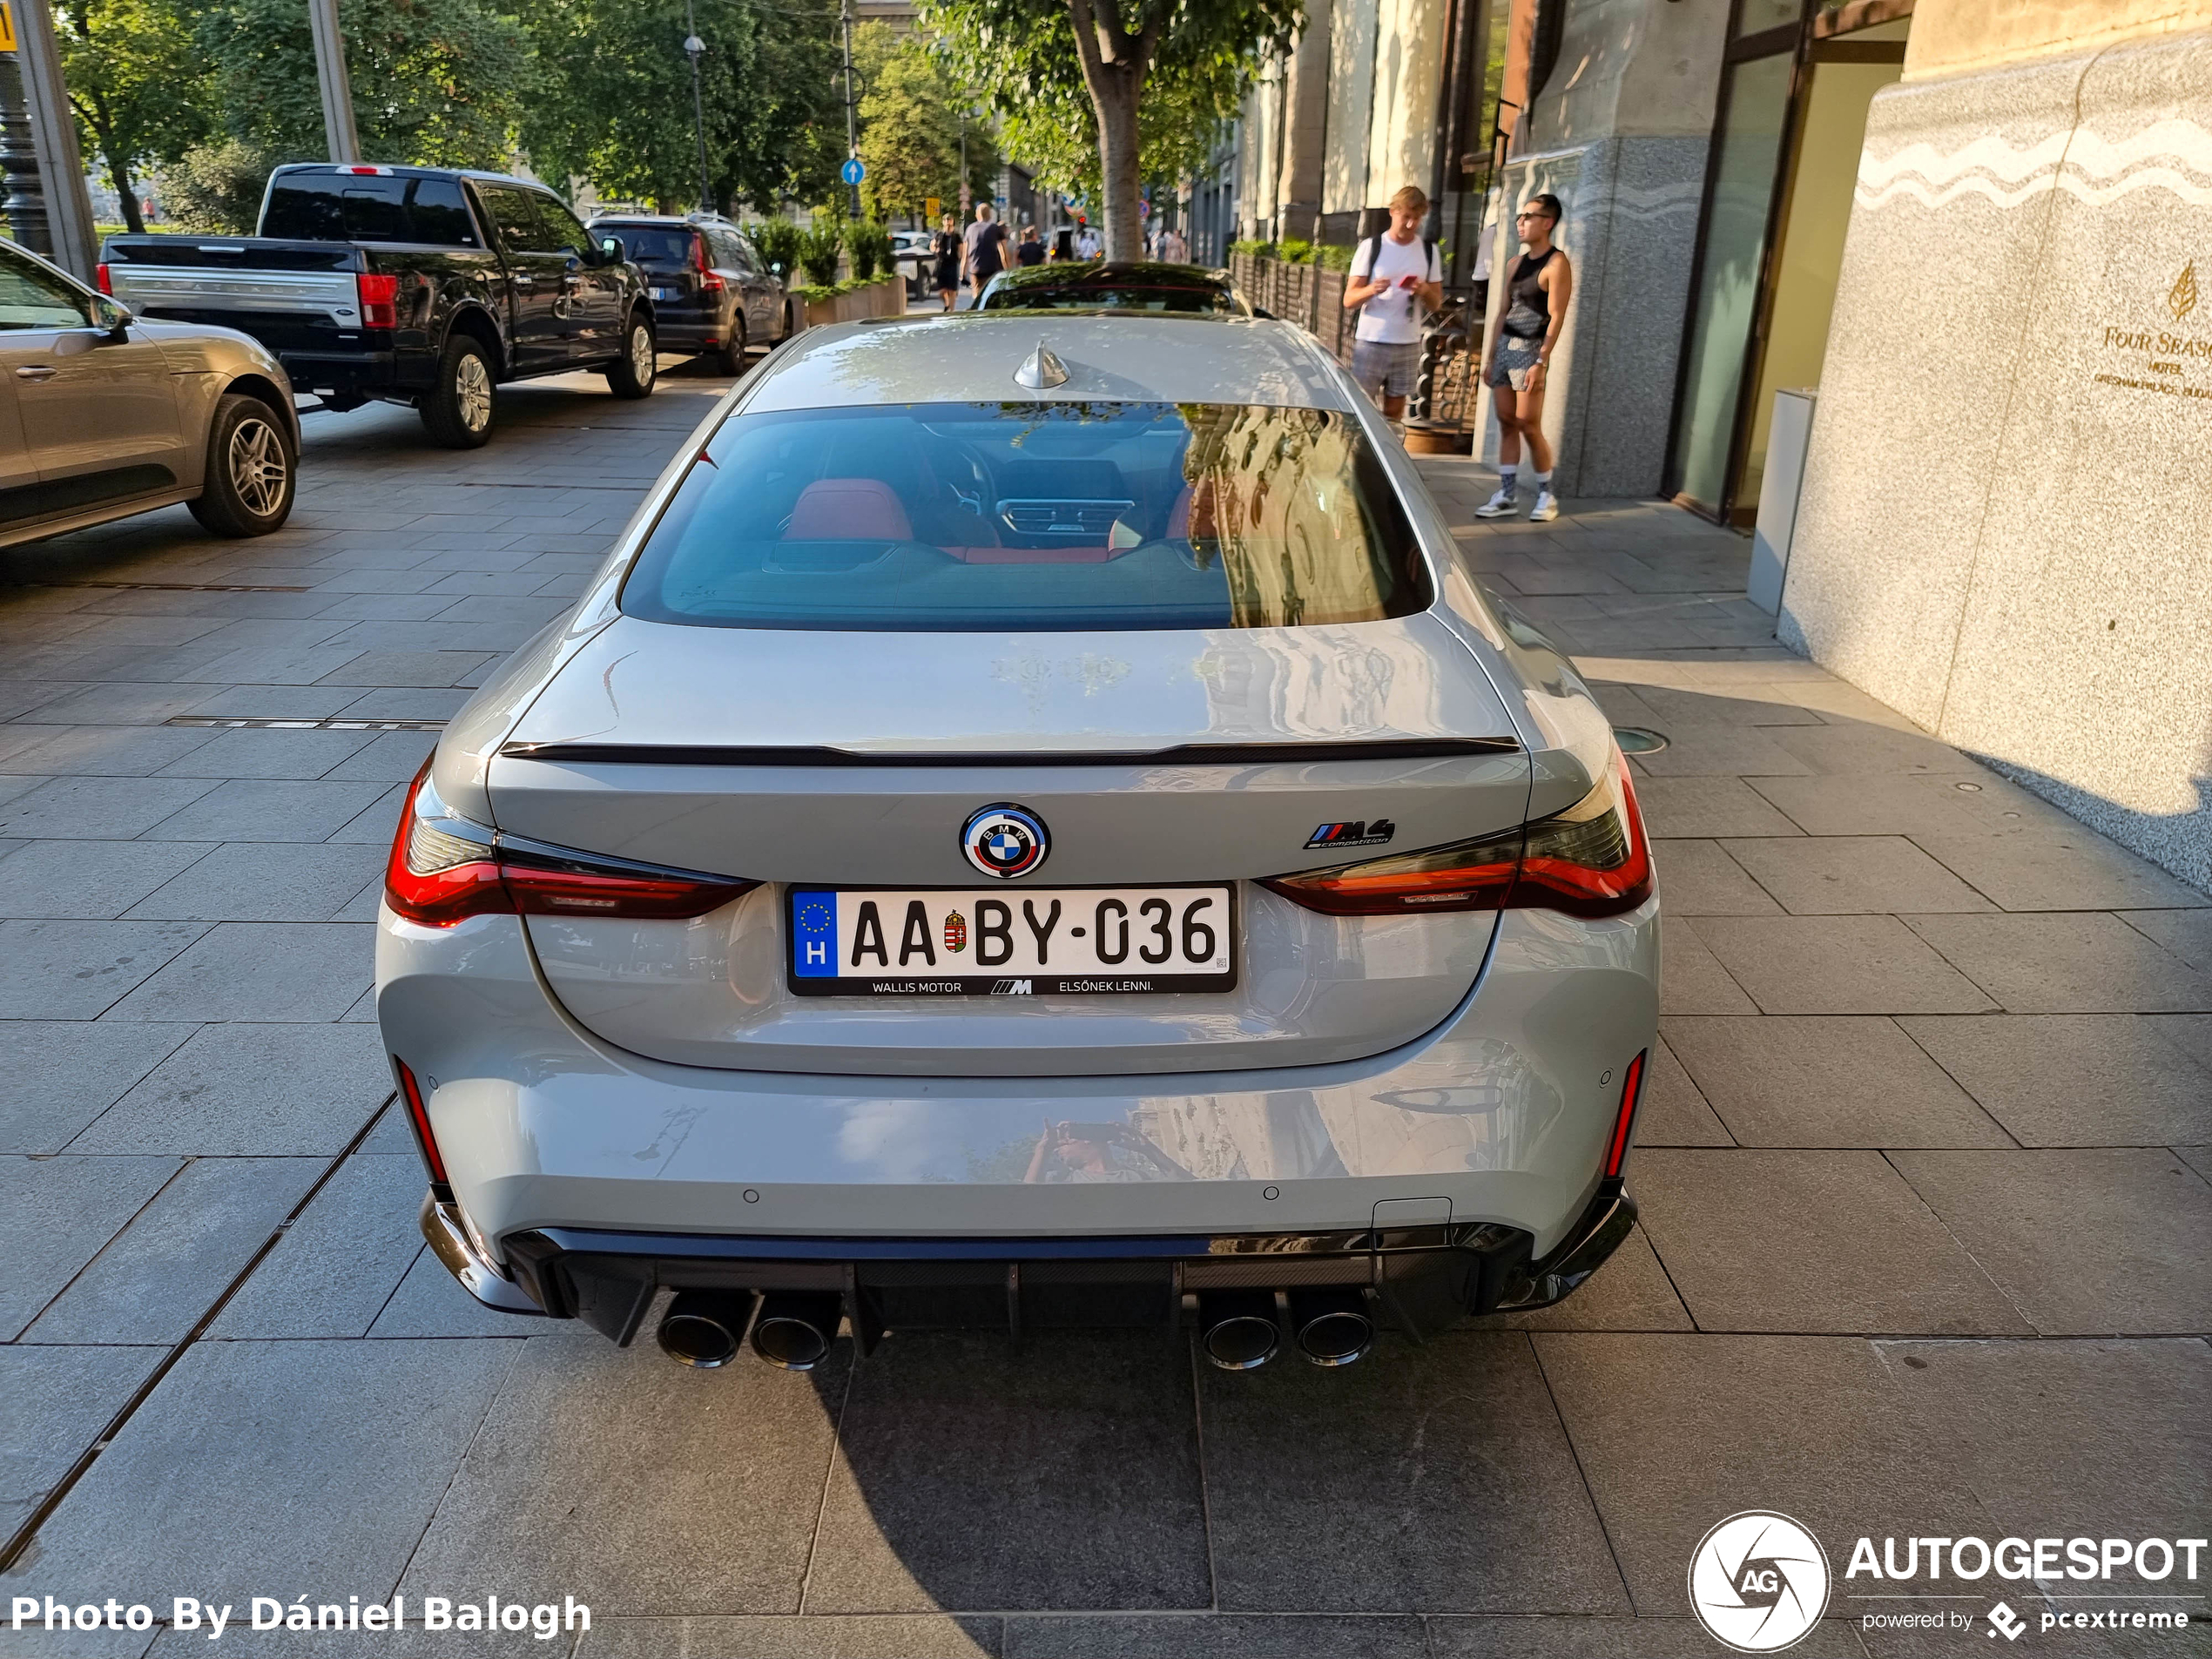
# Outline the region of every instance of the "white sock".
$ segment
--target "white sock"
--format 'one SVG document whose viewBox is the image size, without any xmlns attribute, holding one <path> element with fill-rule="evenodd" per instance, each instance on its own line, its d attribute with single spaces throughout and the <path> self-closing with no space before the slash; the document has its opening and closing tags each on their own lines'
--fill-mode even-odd
<svg viewBox="0 0 2212 1659">
<path fill-rule="evenodd" d="M 1511 498 L 1516 494 L 1517 468 L 1514 466 L 1501 466 L 1499 493 L 1505 497 Z"/>
<path fill-rule="evenodd" d="M 1548 471 L 1532 473 L 1532 480 L 1538 493 L 1546 493 L 1550 490 L 1552 474 Z"/>
</svg>

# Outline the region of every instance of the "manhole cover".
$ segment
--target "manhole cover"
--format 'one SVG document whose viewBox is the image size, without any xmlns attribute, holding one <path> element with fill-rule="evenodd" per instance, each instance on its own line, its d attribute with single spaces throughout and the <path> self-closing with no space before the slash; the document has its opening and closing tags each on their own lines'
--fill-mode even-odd
<svg viewBox="0 0 2212 1659">
<path fill-rule="evenodd" d="M 1615 726 L 1613 730 L 1617 742 L 1622 751 L 1629 753 L 1649 753 L 1666 749 L 1669 741 L 1664 734 L 1644 728 Z"/>
</svg>

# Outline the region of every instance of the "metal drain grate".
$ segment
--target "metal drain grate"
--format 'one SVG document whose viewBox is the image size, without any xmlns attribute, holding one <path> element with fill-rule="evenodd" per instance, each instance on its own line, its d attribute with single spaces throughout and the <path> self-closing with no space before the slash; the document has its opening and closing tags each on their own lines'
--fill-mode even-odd
<svg viewBox="0 0 2212 1659">
<path fill-rule="evenodd" d="M 1635 754 L 1656 752 L 1669 748 L 1669 738 L 1663 734 L 1649 729 L 1616 725 L 1613 730 L 1618 745 L 1624 753 Z"/>
<path fill-rule="evenodd" d="M 174 727 L 391 732 L 442 732 L 447 723 L 442 720 L 347 718 L 335 717 L 320 719 L 180 715 L 168 718 L 162 724 Z"/>
<path fill-rule="evenodd" d="M 85 589 L 202 592 L 303 593 L 315 590 L 306 585 L 145 582 L 89 579 L 48 581 L 32 583 L 36 585 Z"/>
</svg>

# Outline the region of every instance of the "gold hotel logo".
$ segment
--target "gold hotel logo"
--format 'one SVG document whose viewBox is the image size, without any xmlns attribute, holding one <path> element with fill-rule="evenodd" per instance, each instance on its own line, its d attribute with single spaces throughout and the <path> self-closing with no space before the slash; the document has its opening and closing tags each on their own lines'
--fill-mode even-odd
<svg viewBox="0 0 2212 1659">
<path fill-rule="evenodd" d="M 2178 323 L 2194 310 L 2197 303 L 2198 295 L 2193 260 L 2183 269 L 2167 297 L 2167 304 L 2173 317 Z"/>
</svg>

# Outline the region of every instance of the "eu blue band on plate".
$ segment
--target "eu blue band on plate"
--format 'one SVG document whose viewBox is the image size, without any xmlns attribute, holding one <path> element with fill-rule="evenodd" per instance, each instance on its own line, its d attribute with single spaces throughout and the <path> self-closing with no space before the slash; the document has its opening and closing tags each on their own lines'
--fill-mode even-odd
<svg viewBox="0 0 2212 1659">
<path fill-rule="evenodd" d="M 838 974 L 837 955 L 836 893 L 825 890 L 797 890 L 791 894 L 793 947 L 793 973 L 800 977 L 833 977 Z"/>
</svg>

